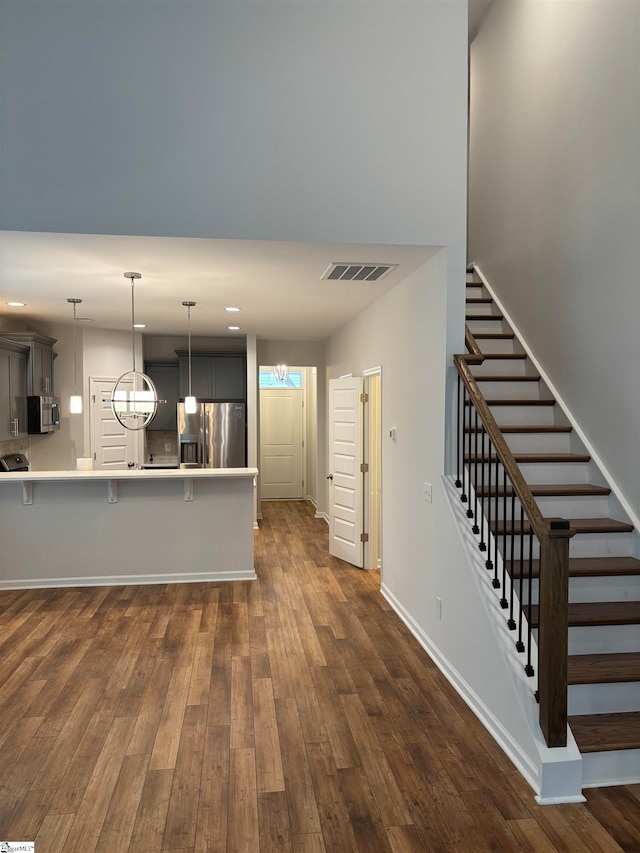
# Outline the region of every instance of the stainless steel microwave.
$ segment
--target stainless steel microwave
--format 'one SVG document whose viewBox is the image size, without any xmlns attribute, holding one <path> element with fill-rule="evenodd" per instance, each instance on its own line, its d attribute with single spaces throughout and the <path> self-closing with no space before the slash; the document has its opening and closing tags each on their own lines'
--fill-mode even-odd
<svg viewBox="0 0 640 853">
<path fill-rule="evenodd" d="M 27 425 L 29 434 L 43 434 L 52 432 L 60 428 L 60 416 L 59 399 L 53 396 L 37 395 L 27 397 Z"/>
</svg>

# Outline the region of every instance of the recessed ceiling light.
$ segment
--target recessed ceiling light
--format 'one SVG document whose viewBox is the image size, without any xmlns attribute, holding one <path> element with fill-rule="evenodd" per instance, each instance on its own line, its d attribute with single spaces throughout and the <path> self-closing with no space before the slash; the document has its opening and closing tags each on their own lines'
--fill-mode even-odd
<svg viewBox="0 0 640 853">
<path fill-rule="evenodd" d="M 135 328 L 146 328 L 146 324 L 136 323 L 132 325 Z"/>
<path fill-rule="evenodd" d="M 6 304 L 11 307 L 26 307 L 26 303 L 21 302 L 17 301 L 10 301 L 6 303 Z"/>
<path fill-rule="evenodd" d="M 228 326 L 227 329 L 233 331 L 240 330 L 240 327 L 238 326 L 232 325 L 234 326 Z"/>
<path fill-rule="evenodd" d="M 239 312 L 241 309 L 237 307 L 229 306 L 230 307 L 225 307 L 225 309 L 224 310 L 228 312 Z"/>
</svg>

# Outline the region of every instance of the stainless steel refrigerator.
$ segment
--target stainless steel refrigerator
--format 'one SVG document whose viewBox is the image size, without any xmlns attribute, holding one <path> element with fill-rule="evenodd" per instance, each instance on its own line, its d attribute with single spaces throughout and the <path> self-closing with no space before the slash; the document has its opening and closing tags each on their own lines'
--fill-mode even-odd
<svg viewBox="0 0 640 853">
<path fill-rule="evenodd" d="M 199 404 L 195 414 L 187 414 L 184 409 L 184 403 L 180 402 L 177 409 L 178 425 L 179 461 L 182 467 L 221 468 L 246 467 L 246 403 L 210 402 Z"/>
</svg>

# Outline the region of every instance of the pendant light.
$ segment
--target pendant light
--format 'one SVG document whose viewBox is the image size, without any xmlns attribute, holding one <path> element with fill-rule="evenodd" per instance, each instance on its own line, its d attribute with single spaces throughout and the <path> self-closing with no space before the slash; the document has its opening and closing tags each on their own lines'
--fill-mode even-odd
<svg viewBox="0 0 640 853">
<path fill-rule="evenodd" d="M 274 366 L 273 372 L 275 377 L 277 381 L 283 384 L 287 381 L 289 373 L 289 369 L 288 365 L 284 364 L 279 364 Z"/>
<path fill-rule="evenodd" d="M 136 370 L 135 337 L 135 280 L 141 279 L 141 274 L 137 272 L 125 272 L 124 277 L 131 280 L 131 317 L 132 339 L 132 370 L 121 375 L 115 383 L 110 401 L 113 413 L 118 421 L 125 429 L 134 430 L 140 430 L 148 426 L 156 415 L 159 401 L 155 385 L 149 376 Z"/>
<path fill-rule="evenodd" d="M 74 362 L 74 392 L 70 399 L 70 413 L 75 414 L 81 414 L 83 410 L 83 405 L 82 396 L 78 394 L 77 375 L 77 347 L 76 343 L 77 321 L 77 305 L 82 303 L 82 300 L 78 298 L 68 298 L 67 302 L 73 304 L 73 340 Z"/>
<path fill-rule="evenodd" d="M 194 414 L 197 410 L 197 402 L 196 397 L 192 395 L 192 376 L 191 353 L 191 308 L 197 304 L 192 301 L 183 301 L 181 304 L 187 308 L 188 320 L 188 394 L 185 398 L 184 405 L 185 414 Z"/>
</svg>

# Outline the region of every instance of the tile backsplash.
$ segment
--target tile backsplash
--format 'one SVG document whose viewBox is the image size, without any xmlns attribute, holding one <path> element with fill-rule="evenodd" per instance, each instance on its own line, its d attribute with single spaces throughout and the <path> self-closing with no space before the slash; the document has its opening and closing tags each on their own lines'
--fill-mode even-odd
<svg viewBox="0 0 640 853">
<path fill-rule="evenodd" d="M 160 430 L 146 430 L 145 453 L 145 462 L 149 461 L 151 455 L 154 462 L 159 463 L 173 462 L 177 460 L 177 432 L 173 430 L 164 431 Z"/>
<path fill-rule="evenodd" d="M 29 439 L 25 437 L 25 438 L 12 439 L 0 442 L 0 456 L 19 453 L 25 455 L 28 460 L 30 448 Z"/>
</svg>

